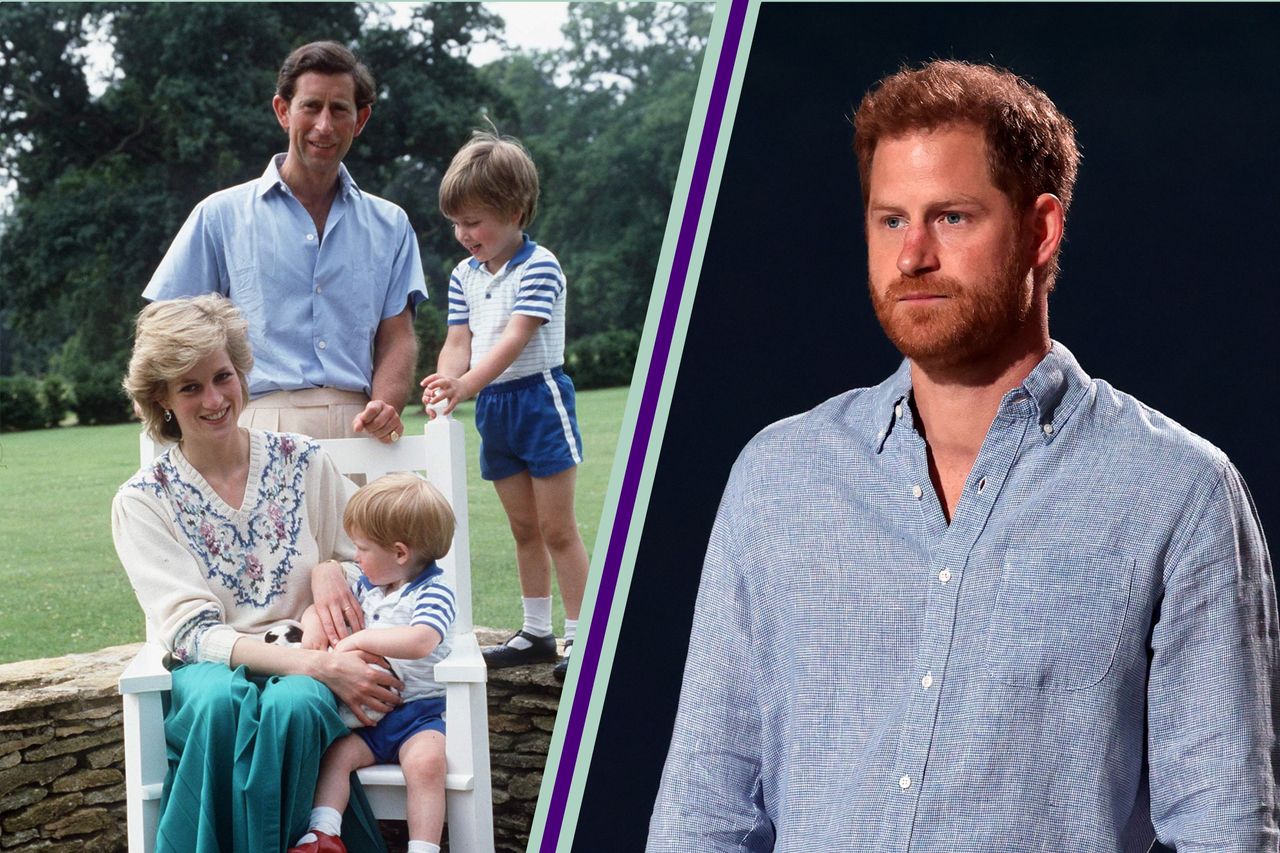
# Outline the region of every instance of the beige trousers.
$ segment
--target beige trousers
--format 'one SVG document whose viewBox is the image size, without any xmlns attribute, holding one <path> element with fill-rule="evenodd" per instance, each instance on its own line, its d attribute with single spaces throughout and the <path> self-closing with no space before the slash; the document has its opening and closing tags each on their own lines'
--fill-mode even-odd
<svg viewBox="0 0 1280 853">
<path fill-rule="evenodd" d="M 313 388 L 301 390 L 273 392 L 253 400 L 244 409 L 239 420 L 241 426 L 270 431 L 299 433 L 318 439 L 356 437 L 351 425 L 370 400 L 364 393 L 325 388 Z"/>
</svg>

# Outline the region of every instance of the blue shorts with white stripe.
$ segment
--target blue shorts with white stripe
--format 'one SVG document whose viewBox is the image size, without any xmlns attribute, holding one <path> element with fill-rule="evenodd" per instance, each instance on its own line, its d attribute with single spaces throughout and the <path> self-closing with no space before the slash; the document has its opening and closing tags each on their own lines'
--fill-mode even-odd
<svg viewBox="0 0 1280 853">
<path fill-rule="evenodd" d="M 504 479 L 527 470 L 534 477 L 549 477 L 582 462 L 582 443 L 575 412 L 575 394 L 572 381 L 559 366 L 539 373 L 488 386 L 478 395 L 476 405 L 476 425 L 481 437 L 480 463 L 482 478 L 492 481 Z"/>
</svg>

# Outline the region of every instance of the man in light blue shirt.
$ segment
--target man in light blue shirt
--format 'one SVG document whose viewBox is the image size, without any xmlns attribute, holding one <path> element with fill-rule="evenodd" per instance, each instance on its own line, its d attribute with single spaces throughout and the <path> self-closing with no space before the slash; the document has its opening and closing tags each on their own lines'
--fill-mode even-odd
<svg viewBox="0 0 1280 853">
<path fill-rule="evenodd" d="M 892 75 L 866 96 L 854 117 L 873 303 L 882 327 L 907 360 L 881 385 L 852 391 L 760 432 L 735 464 L 708 547 L 677 721 L 650 830 L 649 851 L 1147 851 L 1155 839 L 1183 851 L 1274 851 L 1280 848 L 1276 728 L 1280 718 L 1276 598 L 1267 547 L 1243 480 L 1219 449 L 1083 370 L 1065 347 L 1049 338 L 1047 307 L 1079 159 L 1073 127 L 1044 93 L 1007 71 L 940 60 Z"/>
<path fill-rule="evenodd" d="M 427 296 L 417 241 L 403 209 L 359 189 L 341 161 L 369 119 L 375 95 L 372 75 L 343 45 L 318 41 L 298 48 L 283 62 L 272 107 L 289 140 L 287 153 L 273 157 L 261 178 L 211 195 L 197 206 L 179 232 L 143 294 L 146 299 L 168 299 L 214 291 L 230 296 L 248 318 L 256 365 L 249 376 L 252 401 L 241 418 L 244 424 L 326 438 L 361 433 L 389 442 L 404 432 L 399 415 L 410 391 L 417 347 L 413 326 L 414 307 Z"/>
</svg>

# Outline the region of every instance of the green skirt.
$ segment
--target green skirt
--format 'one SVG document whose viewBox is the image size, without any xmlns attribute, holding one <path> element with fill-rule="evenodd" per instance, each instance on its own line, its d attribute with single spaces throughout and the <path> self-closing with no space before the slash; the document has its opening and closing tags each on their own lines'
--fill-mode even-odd
<svg viewBox="0 0 1280 853">
<path fill-rule="evenodd" d="M 307 831 L 321 757 L 328 745 L 349 731 L 338 716 L 335 697 L 323 684 L 307 676 L 250 677 L 243 666 L 233 670 L 220 664 L 200 663 L 176 668 L 165 723 L 169 768 L 163 790 L 156 848 L 157 853 L 282 853 Z M 342 838 L 350 853 L 387 853 L 374 816 L 353 773 L 351 801 L 343 817 Z"/>
</svg>

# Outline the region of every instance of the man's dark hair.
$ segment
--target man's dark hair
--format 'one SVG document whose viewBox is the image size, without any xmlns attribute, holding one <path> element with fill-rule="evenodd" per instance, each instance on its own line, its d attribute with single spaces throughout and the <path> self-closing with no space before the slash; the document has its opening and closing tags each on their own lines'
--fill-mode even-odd
<svg viewBox="0 0 1280 853">
<path fill-rule="evenodd" d="M 973 124 L 983 131 L 987 140 L 989 170 L 994 184 L 1009 198 L 1017 210 L 1026 210 L 1042 192 L 1058 196 L 1065 211 L 1069 209 L 1080 159 L 1073 126 L 1042 90 L 1009 71 L 991 66 L 952 60 L 935 60 L 915 69 L 906 67 L 881 81 L 865 95 L 854 116 L 856 150 L 864 206 L 870 195 L 870 170 L 879 140 L 956 124 Z"/>
<path fill-rule="evenodd" d="M 286 101 L 292 101 L 297 79 L 308 71 L 323 74 L 349 74 L 354 82 L 357 109 L 372 105 L 376 96 L 376 83 L 368 68 L 346 47 L 334 41 L 317 41 L 300 46 L 290 53 L 282 65 L 277 80 L 277 94 Z"/>
</svg>

